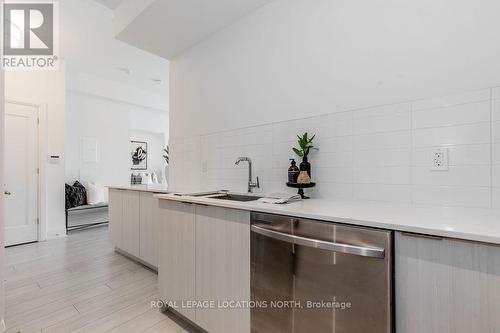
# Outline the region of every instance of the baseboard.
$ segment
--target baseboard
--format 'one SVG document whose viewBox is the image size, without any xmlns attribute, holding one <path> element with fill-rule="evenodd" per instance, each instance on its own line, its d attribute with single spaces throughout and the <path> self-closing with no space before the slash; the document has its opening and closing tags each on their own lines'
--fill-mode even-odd
<svg viewBox="0 0 500 333">
<path fill-rule="evenodd" d="M 48 231 L 47 234 L 46 240 L 56 239 L 61 238 L 63 238 L 67 236 L 66 234 L 66 230 L 64 228 L 63 230 L 57 231 Z"/>
<path fill-rule="evenodd" d="M 115 247 L 115 251 L 142 265 L 158 273 L 158 267 L 155 266 L 123 250 L 117 247 Z"/>
</svg>

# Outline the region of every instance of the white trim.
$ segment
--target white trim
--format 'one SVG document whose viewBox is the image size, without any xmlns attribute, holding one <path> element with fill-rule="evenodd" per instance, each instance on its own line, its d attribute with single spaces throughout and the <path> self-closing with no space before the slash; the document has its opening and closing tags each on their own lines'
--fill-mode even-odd
<svg viewBox="0 0 500 333">
<path fill-rule="evenodd" d="M 48 111 L 47 113 L 48 107 L 46 104 L 41 104 L 38 109 L 39 113 L 38 117 L 39 121 L 38 129 L 39 133 L 39 204 L 40 202 L 39 211 L 39 217 L 40 221 L 39 228 L 39 241 L 47 241 L 47 200 L 46 189 L 47 187 L 46 162 L 48 139 Z"/>
<path fill-rule="evenodd" d="M 37 226 L 38 234 L 37 241 L 39 242 L 47 240 L 47 217 L 46 190 L 46 163 L 44 163 L 47 149 L 47 134 L 48 136 L 47 127 L 47 106 L 40 103 L 29 102 L 6 97 L 4 102 L 7 103 L 33 107 L 37 109 L 38 126 L 38 147 L 37 166 L 39 170 L 38 179 L 37 213 L 39 221 L 39 225 Z"/>
<path fill-rule="evenodd" d="M 6 331 L 6 326 L 5 321 L 6 320 L 2 319 L 0 321 L 0 332 L 2 332 Z"/>
</svg>

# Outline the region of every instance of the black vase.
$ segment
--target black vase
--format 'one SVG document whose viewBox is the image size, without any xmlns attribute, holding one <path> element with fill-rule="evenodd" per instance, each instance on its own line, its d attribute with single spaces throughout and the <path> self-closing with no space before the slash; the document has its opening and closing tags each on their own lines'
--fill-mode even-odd
<svg viewBox="0 0 500 333">
<path fill-rule="evenodd" d="M 303 161 L 300 164 L 300 171 L 306 171 L 308 174 L 310 178 L 311 176 L 311 166 L 309 162 L 307 157 L 303 157 Z"/>
</svg>

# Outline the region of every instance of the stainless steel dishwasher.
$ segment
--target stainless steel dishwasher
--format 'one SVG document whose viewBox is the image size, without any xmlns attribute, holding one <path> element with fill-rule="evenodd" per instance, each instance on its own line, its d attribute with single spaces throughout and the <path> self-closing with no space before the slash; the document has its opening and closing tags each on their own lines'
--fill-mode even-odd
<svg viewBox="0 0 500 333">
<path fill-rule="evenodd" d="M 251 312 L 251 333 L 323 333 L 389 333 L 393 331 L 392 314 L 392 232 L 382 230 L 260 213 L 252 213 L 251 232 L 251 295 L 253 304 Z"/>
</svg>

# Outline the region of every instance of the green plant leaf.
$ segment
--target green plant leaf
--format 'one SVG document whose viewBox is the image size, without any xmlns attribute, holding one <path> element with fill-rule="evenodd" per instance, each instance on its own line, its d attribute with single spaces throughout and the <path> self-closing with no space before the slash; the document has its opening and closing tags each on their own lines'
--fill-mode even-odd
<svg viewBox="0 0 500 333">
<path fill-rule="evenodd" d="M 307 148 L 308 142 L 306 138 L 304 137 L 306 136 L 302 137 L 299 141 L 299 144 L 302 150 L 306 149 Z"/>
<path fill-rule="evenodd" d="M 306 132 L 302 135 L 303 136 L 297 135 L 299 148 L 301 149 L 295 148 L 293 148 L 294 152 L 300 157 L 307 157 L 311 150 L 318 151 L 319 149 L 315 147 L 312 143 L 316 136 L 316 134 L 314 134 L 309 139 L 309 134 L 310 133 Z"/>
<path fill-rule="evenodd" d="M 292 148 L 295 153 L 297 156 L 302 157 L 304 156 L 303 151 L 300 150 L 296 148 Z"/>
</svg>

